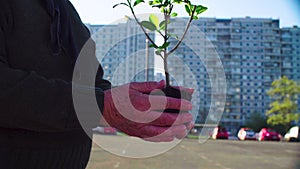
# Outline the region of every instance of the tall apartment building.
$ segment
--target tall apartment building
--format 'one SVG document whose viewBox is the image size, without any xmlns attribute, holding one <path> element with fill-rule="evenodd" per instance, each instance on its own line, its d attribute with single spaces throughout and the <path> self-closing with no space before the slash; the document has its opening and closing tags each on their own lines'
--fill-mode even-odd
<svg viewBox="0 0 300 169">
<path fill-rule="evenodd" d="M 281 47 L 282 53 L 282 60 L 283 64 L 281 68 L 282 70 L 282 74 L 286 76 L 290 79 L 293 79 L 299 81 L 300 79 L 300 28 L 296 26 L 295 26 L 291 28 L 282 28 L 281 31 L 281 37 L 282 49 Z"/>
<path fill-rule="evenodd" d="M 192 50 L 188 52 L 186 46 L 179 47 L 176 52 L 190 68 L 196 76 L 198 86 L 200 87 L 200 109 L 197 121 L 203 123 L 211 107 L 211 87 L 210 78 L 207 74 L 209 71 L 201 58 L 208 58 L 214 55 L 213 49 L 216 50 L 223 64 L 224 70 L 226 76 L 227 90 L 226 106 L 220 124 L 226 127 L 234 133 L 240 126 L 244 125 L 246 119 L 250 117 L 251 113 L 256 112 L 264 114 L 268 108 L 270 101 L 266 93 L 273 81 L 281 76 L 281 42 L 280 35 L 279 20 L 245 17 L 247 18 L 218 19 L 214 18 L 202 18 L 193 22 L 194 28 L 186 35 L 186 40 L 193 50 L 200 50 L 200 56 L 194 56 Z M 175 33 L 184 28 L 183 24 L 174 24 L 174 29 L 170 29 Z M 204 33 L 205 39 L 196 37 L 194 31 Z M 187 86 L 190 81 L 185 81 Z M 180 73 L 178 70 L 175 74 Z"/>
<path fill-rule="evenodd" d="M 190 87 L 196 86 L 199 94 L 196 100 L 199 110 L 196 123 L 204 123 L 209 112 L 214 112 L 214 107 L 211 106 L 211 102 L 218 98 L 216 89 L 222 91 L 227 90 L 225 108 L 220 123 L 232 132 L 236 132 L 239 127 L 245 125 L 245 121 L 250 117 L 251 113 L 258 112 L 264 115 L 268 108 L 271 101 L 267 95 L 267 92 L 273 81 L 283 75 L 285 75 L 294 80 L 300 80 L 300 55 L 299 32 L 300 28 L 297 27 L 280 29 L 278 19 L 259 18 L 253 18 L 248 17 L 244 18 L 220 19 L 214 18 L 202 18 L 192 22 L 192 26 L 187 34 L 183 43 L 174 53 L 174 56 L 170 56 L 169 63 L 169 70 L 171 75 L 174 76 L 172 83 Z M 105 71 L 105 78 L 111 80 L 114 85 L 124 84 L 124 82 L 137 81 L 145 81 L 145 72 L 140 70 L 144 70 L 146 61 L 146 47 L 145 38 L 140 29 L 134 21 L 128 20 L 127 22 L 113 25 L 88 25 L 91 31 L 97 47 L 96 51 L 98 59 L 102 64 Z M 185 27 L 186 18 L 178 18 L 171 21 L 170 28 L 171 34 L 181 35 Z M 214 81 L 212 80 L 220 74 L 219 66 L 223 66 L 226 84 L 221 80 L 217 89 L 212 88 Z M 150 67 L 154 67 L 154 52 L 151 48 L 149 51 L 149 63 Z M 149 73 L 149 80 L 154 80 L 154 72 L 152 69 Z M 171 38 L 171 47 L 177 43 L 177 39 Z M 163 78 L 163 74 L 159 73 L 159 79 Z M 155 34 L 150 34 L 153 38 Z M 218 55 L 220 60 L 216 59 Z"/>
<path fill-rule="evenodd" d="M 282 61 L 282 65 L 281 70 L 283 75 L 287 76 L 288 78 L 296 81 L 300 81 L 300 28 L 296 26 L 288 28 L 282 28 L 281 31 L 281 45 Z M 300 104 L 300 97 L 298 100 L 298 112 L 300 112 L 300 107 L 299 102 Z"/>
<path fill-rule="evenodd" d="M 102 65 L 104 70 L 104 78 L 110 80 L 113 85 L 119 85 L 133 81 L 145 81 L 147 80 L 146 76 L 148 76 L 148 80 L 154 80 L 154 69 L 153 71 L 154 63 L 154 50 L 150 48 L 148 51 L 145 50 L 147 45 L 146 43 L 146 39 L 140 28 L 138 26 L 133 20 L 127 20 L 126 22 L 122 23 L 107 25 L 87 25 L 92 35 L 93 40 L 96 42 L 96 55 L 99 61 Z M 149 37 L 154 38 L 153 32 Z M 149 69 L 146 71 L 147 63 Z M 147 52 L 149 53 L 148 57 L 146 56 Z"/>
</svg>

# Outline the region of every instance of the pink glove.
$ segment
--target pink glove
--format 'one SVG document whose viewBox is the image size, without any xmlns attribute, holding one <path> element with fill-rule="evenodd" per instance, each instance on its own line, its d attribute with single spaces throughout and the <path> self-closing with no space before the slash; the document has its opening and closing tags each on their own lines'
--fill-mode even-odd
<svg viewBox="0 0 300 169">
<path fill-rule="evenodd" d="M 145 140 L 158 142 L 161 141 L 172 141 L 175 137 L 180 139 L 186 136 L 188 130 L 190 130 L 193 126 L 193 117 L 188 111 L 192 109 L 192 104 L 187 100 L 155 95 L 149 95 L 153 90 L 162 89 L 164 86 L 164 81 L 158 82 L 143 82 L 141 83 L 135 82 L 114 88 L 105 91 L 104 107 L 102 115 L 107 123 L 129 135 L 139 137 Z M 178 109 L 187 113 L 174 114 L 172 113 L 164 113 L 157 111 L 167 109 Z M 182 90 L 186 90 L 192 93 L 192 89 L 181 88 Z"/>
</svg>

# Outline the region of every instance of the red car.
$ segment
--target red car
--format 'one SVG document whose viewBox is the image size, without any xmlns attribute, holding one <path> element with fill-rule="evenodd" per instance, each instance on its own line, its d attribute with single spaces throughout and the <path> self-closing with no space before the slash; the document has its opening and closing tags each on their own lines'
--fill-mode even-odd
<svg viewBox="0 0 300 169">
<path fill-rule="evenodd" d="M 228 133 L 226 129 L 223 127 L 219 126 L 215 128 L 212 133 L 212 138 L 215 139 L 228 139 L 229 134 Z"/>
<path fill-rule="evenodd" d="M 255 132 L 250 128 L 241 128 L 238 133 L 238 139 L 241 140 L 256 140 Z"/>
<path fill-rule="evenodd" d="M 281 139 L 281 135 L 279 133 L 274 130 L 270 128 L 262 128 L 260 132 L 259 133 L 258 140 L 261 141 L 265 141 L 269 140 L 272 141 L 280 141 Z"/>
</svg>

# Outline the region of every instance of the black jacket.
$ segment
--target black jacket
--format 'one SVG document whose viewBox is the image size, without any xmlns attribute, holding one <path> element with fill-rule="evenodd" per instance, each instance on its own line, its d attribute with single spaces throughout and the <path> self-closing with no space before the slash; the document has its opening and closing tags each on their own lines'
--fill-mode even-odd
<svg viewBox="0 0 300 169">
<path fill-rule="evenodd" d="M 74 65 L 70 56 L 64 51 L 58 55 L 54 55 L 50 47 L 50 19 L 49 15 L 46 11 L 42 0 L 0 0 L 0 168 L 42 168 L 70 168 L 74 169 L 79 168 L 84 168 L 88 160 L 91 146 L 91 140 L 83 130 L 77 119 L 73 104 L 72 95 L 72 80 Z M 69 1 L 67 7 L 71 20 L 71 25 L 75 35 L 74 40 L 77 48 L 80 49 L 90 37 L 89 32 L 83 24 Z M 101 111 L 103 107 L 103 90 L 110 88 L 110 83 L 102 79 L 103 72 L 100 66 L 96 82 L 96 90 L 91 91 L 96 93 L 97 99 Z M 95 126 L 100 117 L 100 112 L 91 112 L 87 111 L 88 117 L 92 117 L 91 127 Z M 94 49 L 94 43 L 89 43 L 90 49 Z M 94 56 L 93 52 L 90 53 Z"/>
</svg>

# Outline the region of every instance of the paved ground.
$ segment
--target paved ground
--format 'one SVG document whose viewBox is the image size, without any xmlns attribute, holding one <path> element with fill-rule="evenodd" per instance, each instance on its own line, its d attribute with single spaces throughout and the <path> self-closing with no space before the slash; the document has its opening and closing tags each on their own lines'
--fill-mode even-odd
<svg viewBox="0 0 300 169">
<path fill-rule="evenodd" d="M 229 140 L 209 140 L 201 145 L 196 139 L 185 139 L 172 149 L 154 157 L 141 159 L 121 157 L 108 152 L 96 145 L 93 146 L 90 162 L 87 168 L 90 169 L 171 169 L 300 169 L 300 143 L 274 142 L 241 141 Z M 136 148 L 135 152 L 138 154 L 146 150 L 149 151 L 149 147 L 135 142 L 128 143 L 129 138 L 121 136 L 107 136 L 99 135 L 95 137 L 98 142 L 105 145 L 110 145 L 104 148 L 112 150 L 115 153 L 121 153 L 126 154 L 126 150 L 131 149 L 131 146 Z M 150 151 L 158 151 L 151 148 Z"/>
</svg>

